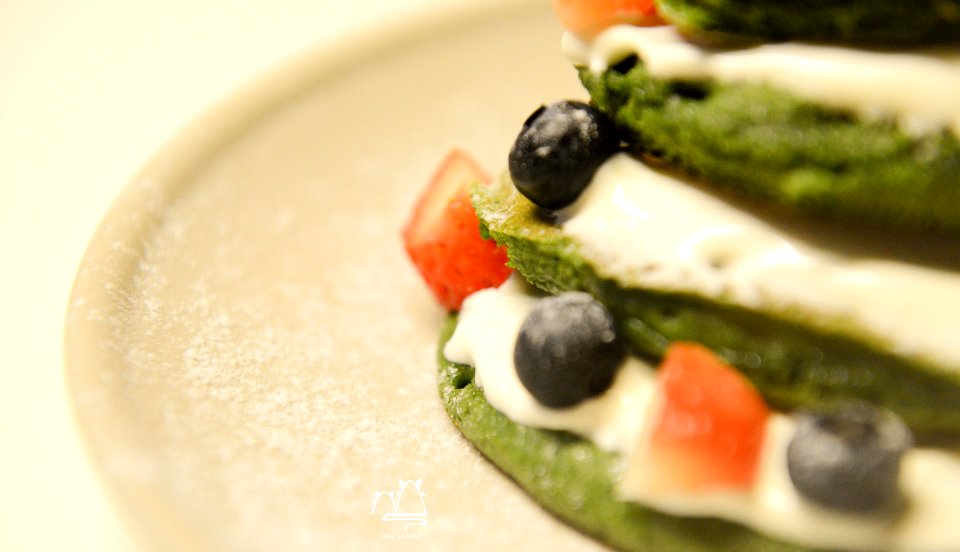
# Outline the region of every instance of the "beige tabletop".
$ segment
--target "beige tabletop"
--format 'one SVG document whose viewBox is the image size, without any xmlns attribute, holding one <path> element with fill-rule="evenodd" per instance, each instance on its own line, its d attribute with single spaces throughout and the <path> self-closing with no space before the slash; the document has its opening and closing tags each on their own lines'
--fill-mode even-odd
<svg viewBox="0 0 960 552">
<path fill-rule="evenodd" d="M 319 43 L 333 41 L 364 26 L 435 4 L 440 0 L 294 0 L 233 2 L 222 0 L 143 2 L 96 0 L 80 3 L 60 0 L 16 0 L 0 3 L 0 180 L 4 193 L 0 208 L 0 242 L 4 259 L 0 290 L 0 429 L 4 444 L 0 460 L 3 501 L 0 507 L 0 550 L 135 550 L 135 540 L 121 525 L 89 466 L 73 426 L 63 385 L 62 340 L 64 313 L 76 269 L 95 227 L 118 192 L 152 153 L 190 120 L 221 97 L 283 59 Z"/>
</svg>

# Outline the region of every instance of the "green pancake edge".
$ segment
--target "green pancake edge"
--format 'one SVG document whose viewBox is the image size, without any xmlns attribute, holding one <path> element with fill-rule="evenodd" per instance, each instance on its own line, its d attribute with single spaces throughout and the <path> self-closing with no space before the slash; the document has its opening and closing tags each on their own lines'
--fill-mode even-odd
<svg viewBox="0 0 960 552">
<path fill-rule="evenodd" d="M 443 355 L 443 346 L 452 334 L 456 324 L 456 316 L 451 316 L 442 330 L 438 355 L 438 383 L 441 400 L 450 419 L 469 442 L 547 511 L 579 530 L 619 550 L 631 552 L 713 552 L 732 550 L 740 552 L 814 552 L 808 548 L 782 542 L 757 533 L 745 527 L 717 519 L 670 516 L 617 498 L 615 485 L 621 475 L 622 463 L 618 455 L 601 450 L 591 442 L 568 433 L 533 428 L 515 423 L 492 407 L 474 381 L 474 367 L 450 362 Z"/>
<path fill-rule="evenodd" d="M 836 42 L 913 44 L 925 42 L 955 40 L 960 37 L 960 0 L 916 0 L 909 2 L 892 0 L 657 0 L 658 11 L 663 18 L 694 37 L 716 40 L 722 35 L 780 40 L 819 40 Z"/>
<path fill-rule="evenodd" d="M 716 187 L 729 190 L 807 216 L 882 227 L 892 226 L 911 231 L 931 231 L 960 234 L 960 139 L 947 128 L 916 136 L 906 134 L 893 119 L 865 120 L 847 111 L 824 107 L 762 84 L 729 84 L 708 80 L 686 81 L 653 78 L 636 56 L 630 56 L 598 74 L 582 67 L 577 70 L 593 104 L 614 121 L 633 150 L 655 156 Z"/>
<path fill-rule="evenodd" d="M 706 345 L 748 377 L 772 406 L 779 409 L 824 408 L 838 401 L 858 399 L 889 408 L 901 416 L 918 436 L 960 438 L 960 369 L 890 353 L 890 345 L 866 336 L 841 321 L 826 322 L 789 311 L 762 312 L 687 293 L 627 286 L 592 263 L 549 216 L 518 193 L 506 174 L 489 186 L 474 186 L 472 197 L 483 235 L 506 247 L 510 265 L 534 286 L 552 294 L 570 290 L 587 291 L 612 312 L 635 353 L 653 360 L 660 359 L 671 342 L 690 341 Z"/>
</svg>

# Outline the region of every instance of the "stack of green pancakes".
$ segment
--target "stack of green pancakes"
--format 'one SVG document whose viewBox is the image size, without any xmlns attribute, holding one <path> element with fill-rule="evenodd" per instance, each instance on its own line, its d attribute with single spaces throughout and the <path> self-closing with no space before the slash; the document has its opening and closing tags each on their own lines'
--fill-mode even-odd
<svg viewBox="0 0 960 552">
<path fill-rule="evenodd" d="M 644 223 L 621 225 L 643 233 L 623 238 L 654 243 L 622 255 L 591 234 L 573 228 L 601 193 L 588 188 L 571 206 L 547 210 L 523 197 L 508 173 L 491 186 L 474 188 L 473 199 L 483 233 L 507 248 L 511 265 L 527 281 L 548 294 L 585 290 L 610 310 L 633 352 L 655 364 L 673 342 L 696 342 L 706 346 L 746 376 L 774 409 L 819 409 L 844 401 L 862 401 L 895 412 L 910 428 L 919 444 L 960 451 L 960 45 L 960 0 L 889 2 L 885 0 L 658 0 L 659 14 L 673 25 L 654 27 L 616 26 L 588 39 L 567 35 L 563 42 L 595 107 L 615 123 L 626 149 L 598 170 L 595 182 L 622 174 L 673 182 L 702 205 L 722 204 L 725 213 L 745 212 L 754 225 L 815 249 L 825 272 L 842 264 L 842 278 L 860 278 L 868 288 L 880 264 L 903 288 L 885 284 L 887 310 L 860 310 L 860 297 L 822 298 L 811 279 L 808 304 L 801 300 L 804 282 L 792 282 L 795 295 L 785 299 L 767 289 L 748 299 L 735 290 L 736 242 L 726 257 L 709 261 L 720 275 L 716 288 L 658 277 L 663 257 L 642 257 L 662 244 L 689 242 Z M 451 362 L 441 353 L 440 388 L 448 413 L 467 438 L 551 512 L 620 549 L 644 551 L 716 550 L 801 551 L 814 548 L 773 538 L 732 522 L 671 515 L 617 498 L 618 457 L 579 437 L 517 424 L 488 404 L 470 366 Z M 710 207 L 684 209 L 671 204 L 670 218 L 712 218 Z M 673 226 L 706 231 L 694 221 Z M 902 542 L 889 549 L 912 550 Z M 897 320 L 874 315 L 889 311 Z M 443 339 L 454 331 L 455 317 Z"/>
</svg>

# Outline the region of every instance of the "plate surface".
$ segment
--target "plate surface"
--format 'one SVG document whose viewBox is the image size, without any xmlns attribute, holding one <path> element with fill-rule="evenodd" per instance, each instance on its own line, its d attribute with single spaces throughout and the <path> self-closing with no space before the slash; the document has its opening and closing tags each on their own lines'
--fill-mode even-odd
<svg viewBox="0 0 960 552">
<path fill-rule="evenodd" d="M 541 102 L 584 95 L 558 47 L 560 32 L 545 2 L 470 2 L 445 14 L 380 30 L 292 61 L 197 122 L 161 152 L 117 200 L 93 238 L 77 279 L 66 324 L 66 360 L 70 393 L 82 431 L 104 479 L 145 544 L 161 550 L 437 550 L 522 548 L 526 550 L 595 549 L 595 545 L 545 514 L 463 440 L 448 421 L 436 396 L 434 355 L 436 332 L 443 317 L 404 256 L 398 234 L 415 195 L 451 145 L 465 147 L 496 173 L 523 119 Z M 385 519 L 384 513 L 421 514 L 409 521 Z M 406 492 L 394 507 L 385 491 Z"/>
</svg>

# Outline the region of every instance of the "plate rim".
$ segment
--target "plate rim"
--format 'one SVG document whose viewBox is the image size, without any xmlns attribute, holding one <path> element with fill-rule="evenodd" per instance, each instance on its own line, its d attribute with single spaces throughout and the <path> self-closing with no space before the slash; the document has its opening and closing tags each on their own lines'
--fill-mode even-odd
<svg viewBox="0 0 960 552">
<path fill-rule="evenodd" d="M 206 161 L 286 103 L 349 70 L 360 61 L 456 27 L 542 8 L 542 0 L 464 0 L 456 3 L 431 4 L 409 9 L 397 16 L 379 19 L 311 46 L 263 70 L 192 117 L 147 159 L 118 193 L 100 219 L 85 248 L 71 287 L 62 332 L 63 353 L 61 360 L 69 412 L 85 458 L 123 526 L 129 530 L 135 542 L 149 549 L 195 549 L 199 544 L 185 524 L 170 521 L 176 517 L 160 515 L 164 507 L 139 490 L 120 484 L 108 472 L 103 450 L 116 430 L 109 430 L 96 423 L 104 417 L 92 414 L 91 397 L 82 397 L 85 382 L 101 373 L 102 340 L 112 332 L 108 321 L 90 318 L 82 312 L 91 305 L 117 305 L 112 282 L 125 281 L 134 274 L 147 244 L 138 239 L 160 224 L 164 210 L 189 186 L 192 177 Z"/>
</svg>

